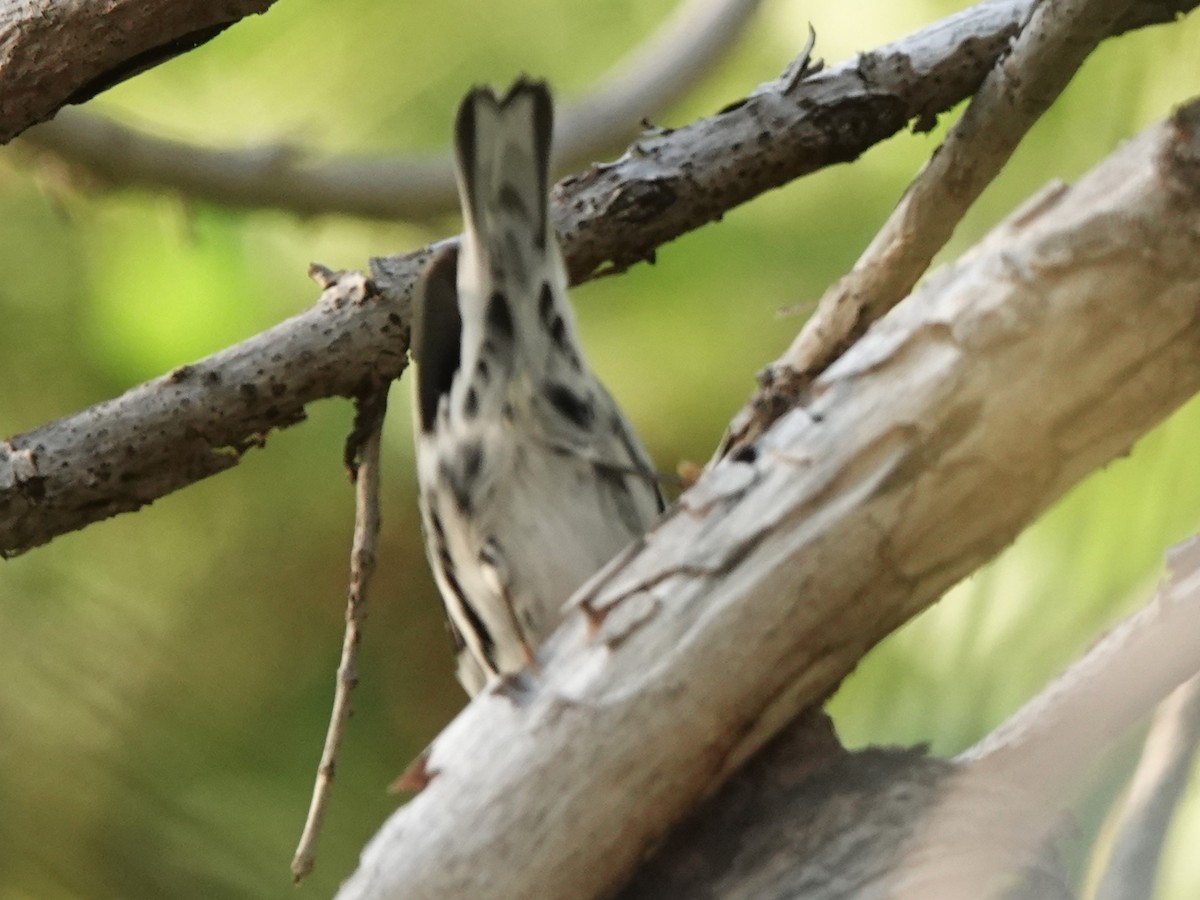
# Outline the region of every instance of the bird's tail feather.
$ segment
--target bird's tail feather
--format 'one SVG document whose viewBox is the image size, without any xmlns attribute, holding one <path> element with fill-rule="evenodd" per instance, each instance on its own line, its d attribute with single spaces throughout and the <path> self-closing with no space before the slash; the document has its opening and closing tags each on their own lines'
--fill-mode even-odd
<svg viewBox="0 0 1200 900">
<path fill-rule="evenodd" d="M 522 78 L 500 99 L 488 87 L 475 88 L 467 95 L 459 109 L 455 131 L 460 193 L 467 220 L 466 228 L 477 236 L 484 247 L 504 240 L 506 221 L 515 218 L 525 219 L 523 230 L 532 232 L 536 241 L 543 242 L 547 232 L 547 196 L 553 119 L 552 102 L 546 83 Z"/>
</svg>

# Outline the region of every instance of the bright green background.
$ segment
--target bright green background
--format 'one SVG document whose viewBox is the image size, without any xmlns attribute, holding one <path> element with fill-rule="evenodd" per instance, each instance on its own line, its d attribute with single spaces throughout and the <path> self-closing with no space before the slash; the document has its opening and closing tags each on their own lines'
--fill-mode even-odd
<svg viewBox="0 0 1200 900">
<path fill-rule="evenodd" d="M 0 565 L 0 897 L 292 897 L 286 869 L 307 805 L 338 656 L 352 507 L 339 456 L 352 413 L 344 401 L 324 402 L 229 473 Z M 222 210 L 161 195 L 80 191 L 15 144 L 0 152 L 0 360 L 0 436 L 33 428 L 261 330 L 314 301 L 307 263 L 361 269 L 368 257 L 412 248 L 454 231 L 454 222 L 422 227 Z M 335 152 L 442 148 L 457 98 L 471 82 L 543 74 L 570 99 L 651 30 L 672 6 L 667 0 L 443 0 L 439 3 L 283 0 L 266 15 L 242 23 L 210 44 L 110 92 L 93 105 L 173 136 L 229 145 L 286 138 Z M 927 741 L 951 754 L 983 735 L 1146 594 L 1167 546 L 1196 530 L 1200 517 L 1200 408 L 1194 402 L 1122 460 L 1075 491 L 992 565 L 873 653 L 831 705 L 848 743 Z M 801 322 L 775 318 L 778 307 L 812 300 L 855 260 L 937 137 L 903 135 L 847 165 L 771 193 L 659 251 L 658 263 L 575 291 L 587 351 L 663 467 L 708 457 L 725 421 L 751 389 L 753 372 L 780 352 Z M 397 387 L 387 428 L 383 548 L 363 650 L 362 676 L 317 871 L 300 894 L 326 897 L 353 866 L 358 849 L 396 803 L 382 791 L 462 704 L 416 524 L 406 385 Z M 1200 19 L 1112 41 L 1095 56 L 958 232 L 955 253 L 1050 178 L 1073 178 L 1200 85 Z M 689 99 L 658 122 L 673 125 L 714 110 L 780 72 L 815 23 L 819 54 L 834 62 L 929 23 L 959 5 L 945 2 L 767 2 L 754 26 Z M 1200 896 L 1200 863 L 1194 853 L 1200 810 L 1193 801 L 1176 824 L 1166 862 L 1164 899 Z M 1118 789 L 1112 778 L 1081 811 L 1079 846 L 1087 845 L 1101 801 Z"/>
</svg>

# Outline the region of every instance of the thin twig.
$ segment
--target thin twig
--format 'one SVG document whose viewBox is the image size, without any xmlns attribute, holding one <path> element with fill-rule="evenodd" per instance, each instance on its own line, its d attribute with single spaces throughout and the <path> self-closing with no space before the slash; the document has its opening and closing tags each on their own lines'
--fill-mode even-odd
<svg viewBox="0 0 1200 900">
<path fill-rule="evenodd" d="M 406 158 L 345 158 L 314 161 L 319 155 L 307 148 L 275 144 L 244 148 L 211 148 L 158 137 L 98 115 L 66 109 L 53 120 L 28 131 L 22 142 L 54 155 L 110 185 L 164 188 L 229 206 L 280 208 L 301 214 L 336 213 L 387 219 L 432 217 L 457 210 L 458 202 L 450 153 Z M 555 171 L 575 171 L 612 152 L 638 133 L 642 119 L 657 117 L 713 70 L 714 62 L 730 48 L 763 0 L 684 0 L 659 28 L 603 75 L 585 96 L 561 110 L 555 136 Z"/>
<path fill-rule="evenodd" d="M 354 430 L 347 442 L 347 467 L 355 484 L 356 516 L 350 564 L 350 577 L 345 618 L 346 624 L 331 716 L 307 818 L 291 866 L 294 881 L 298 883 L 313 869 L 317 845 L 335 772 L 337 755 L 351 711 L 350 694 L 357 684 L 357 652 L 366 611 L 368 586 L 375 564 L 377 538 L 380 526 L 379 490 L 380 440 L 387 395 L 385 386 L 359 399 Z"/>
<path fill-rule="evenodd" d="M 716 456 L 720 458 L 755 440 L 772 421 L 792 406 L 807 386 L 875 321 L 907 296 L 978 196 L 993 181 L 1029 129 L 1061 93 L 1085 59 L 1131 5 L 1130 0 L 1049 0 L 1037 6 L 1006 57 L 993 67 L 962 116 L 908 188 L 890 217 L 848 274 L 829 288 L 791 346 L 763 375 L 760 389 L 738 416 Z"/>
</svg>

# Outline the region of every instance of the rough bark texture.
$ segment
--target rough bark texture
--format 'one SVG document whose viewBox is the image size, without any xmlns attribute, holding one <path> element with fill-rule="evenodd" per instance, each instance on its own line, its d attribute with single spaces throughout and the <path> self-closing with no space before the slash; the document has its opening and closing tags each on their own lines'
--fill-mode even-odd
<svg viewBox="0 0 1200 900">
<path fill-rule="evenodd" d="M 30 126 L 48 119 L 63 105 L 83 102 L 115 84 L 204 43 L 245 16 L 264 12 L 275 0 L 105 0 L 25 0 L 0 6 L 0 145 Z"/>
<path fill-rule="evenodd" d="M 24 134 L 24 144 L 45 150 L 113 186 L 137 185 L 174 192 L 231 207 L 268 207 L 307 215 L 331 213 L 409 220 L 458 214 L 459 206 L 451 151 L 429 156 L 339 157 L 327 159 L 315 148 L 278 143 L 218 148 L 161 138 L 98 115 L 70 110 Z M 762 0 L 683 0 L 653 33 L 580 95 L 557 107 L 553 169 L 560 172 L 584 168 L 622 148 L 638 131 L 641 120 L 658 117 L 709 71 L 739 36 Z"/>
<path fill-rule="evenodd" d="M 824 714 L 809 712 L 787 726 L 669 837 L 618 896 L 623 900 L 670 897 L 742 900 L 804 896 L 805 900 L 961 900 L 965 897 L 1043 900 L 1072 896 L 1052 848 L 1069 810 L 1105 752 L 1168 694 L 1156 717 L 1099 893 L 1109 900 L 1151 897 L 1162 843 L 1200 736 L 1200 707 L 1196 677 L 1175 689 L 1197 669 L 1196 648 L 1200 646 L 1200 536 L 1168 552 L 1169 573 L 1150 602 L 1115 627 L 995 732 L 951 762 L 926 757 L 918 750 L 878 749 L 845 754 Z"/>
<path fill-rule="evenodd" d="M 1193 105 L 1129 143 L 1074 187 L 1058 186 L 1037 196 L 958 263 L 932 276 L 821 376 L 804 406 L 785 416 L 752 447 L 711 469 L 651 533 L 576 595 L 574 611 L 540 654 L 540 676 L 479 697 L 433 744 L 423 766 L 433 780 L 387 822 L 367 849 L 341 897 L 600 897 L 617 889 L 668 831 L 795 715 L 825 698 L 871 646 L 1005 546 L 1029 521 L 1083 476 L 1120 453 L 1200 388 L 1200 106 Z"/>
<path fill-rule="evenodd" d="M 652 257 L 656 248 L 759 194 L 824 167 L 856 159 L 865 150 L 912 124 L 916 132 L 931 129 L 938 115 L 973 94 L 1030 12 L 1032 0 L 994 0 L 980 3 L 895 42 L 794 82 L 790 70 L 713 116 L 661 134 L 647 135 L 612 165 L 599 166 L 560 184 L 557 226 L 573 247 L 568 268 L 576 281 L 601 268 L 616 272 Z M 1195 8 L 1195 2 L 1135 4 L 1113 25 L 1112 34 L 1154 21 L 1171 21 L 1178 12 Z"/>
<path fill-rule="evenodd" d="M 951 128 L 849 273 L 828 288 L 786 353 L 759 374 L 760 388 L 733 420 L 717 454 L 723 456 L 754 440 L 778 416 L 794 405 L 796 397 L 868 327 L 909 294 L 984 189 L 991 184 L 1028 131 L 1057 98 L 1098 43 L 1111 34 L 1115 23 L 1129 8 L 1129 0 L 1045 0 L 1034 9 L 1001 63 L 992 68 L 958 121 Z"/>
<path fill-rule="evenodd" d="M 261 445 L 271 429 L 300 421 L 305 405 L 317 399 L 355 394 L 362 384 L 399 376 L 404 367 L 410 290 L 433 248 L 372 261 L 371 281 L 353 273 L 328 289 L 315 307 L 249 340 L 182 369 L 192 377 L 162 376 L 114 399 L 0 443 L 0 556 L 17 554 L 106 517 L 136 509 L 173 490 L 233 466 L 247 447 Z M 788 74 L 718 115 L 640 143 L 617 162 L 563 182 L 556 189 L 555 218 L 575 282 L 594 276 L 607 260 L 608 272 L 652 256 L 657 246 L 718 216 L 751 196 L 830 163 L 851 159 L 913 118 L 923 121 L 972 92 L 1027 12 L 1029 0 L 996 0 L 978 5 L 875 52 L 790 85 Z M 1162 21 L 1196 3 L 1140 3 L 1114 30 Z"/>
<path fill-rule="evenodd" d="M 51 536 L 124 511 L 134 510 L 180 487 L 235 465 L 243 452 L 266 441 L 266 431 L 302 420 L 306 402 L 329 395 L 360 396 L 396 377 L 405 368 L 409 326 L 407 295 L 385 297 L 359 274 L 347 274 L 331 284 L 315 307 L 261 334 L 194 365 L 183 366 L 110 401 L 0 443 L 0 557 L 47 541 Z"/>
</svg>

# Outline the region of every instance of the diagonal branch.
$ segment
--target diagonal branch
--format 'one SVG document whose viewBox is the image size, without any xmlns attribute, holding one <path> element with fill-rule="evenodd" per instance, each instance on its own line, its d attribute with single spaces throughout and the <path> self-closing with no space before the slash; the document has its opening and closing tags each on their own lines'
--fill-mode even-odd
<svg viewBox="0 0 1200 900">
<path fill-rule="evenodd" d="M 988 884 L 1003 888 L 1012 878 L 1012 859 L 1034 859 L 1053 838 L 1053 831 L 1115 741 L 1146 716 L 1151 708 L 1197 672 L 1200 662 L 1195 652 L 1200 643 L 1200 539 L 1192 538 L 1168 552 L 1169 571 L 1152 600 L 1136 613 L 1119 623 L 1081 658 L 989 736 L 955 760 L 957 775 L 941 787 L 938 799 L 920 819 L 918 844 L 902 853 L 893 876 L 910 890 L 896 892 L 896 898 L 930 898 L 928 877 L 914 881 L 914 872 L 934 869 L 935 897 L 1011 896 L 983 889 Z M 1152 897 L 1151 880 L 1128 892 L 1112 895 L 1127 898 Z M 986 822 L 991 832 L 1001 835 L 1000 842 L 980 841 L 979 822 Z M 978 785 L 991 785 L 996 796 L 981 805 L 978 795 Z M 1146 850 L 1155 843 L 1151 835 L 1138 835 L 1139 849 Z M 1020 895 L 1041 899 L 1043 891 Z M 1188 760 L 1195 743 L 1183 749 Z"/>
<path fill-rule="evenodd" d="M 161 188 L 235 208 L 271 207 L 302 214 L 335 213 L 392 220 L 426 218 L 458 210 L 452 159 L 448 153 L 414 158 L 343 158 L 318 161 L 309 149 L 284 145 L 216 149 L 158 137 L 98 115 L 69 110 L 24 135 L 24 144 L 54 155 L 110 185 Z M 573 171 L 625 144 L 637 131 L 641 120 L 656 117 L 698 82 L 737 38 L 762 0 L 684 0 L 660 28 L 609 71 L 584 97 L 561 111 L 555 130 L 556 169 Z"/>
<path fill-rule="evenodd" d="M 1118 626 L 984 742 L 953 761 L 929 757 L 914 749 L 874 748 L 851 754 L 841 749 L 825 716 L 810 712 L 791 723 L 681 826 L 618 896 L 623 900 L 676 897 L 734 900 L 751 896 L 803 896 L 808 900 L 847 900 L 869 896 L 932 898 L 1071 897 L 1062 871 L 1044 851 L 1056 824 L 1104 753 L 1180 680 L 1200 666 L 1194 651 L 1200 642 L 1200 540 L 1195 537 L 1169 552 L 1170 574 L 1149 604 Z M 1151 897 L 1158 852 L 1200 734 L 1199 681 L 1194 678 L 1169 696 L 1156 718 L 1106 880 L 1108 900 Z M 1006 890 L 1023 877 L 1027 893 L 1013 894 Z"/>
<path fill-rule="evenodd" d="M 0 443 L 0 554 L 16 553 L 92 521 L 138 508 L 175 489 L 235 465 L 244 451 L 263 444 L 268 430 L 303 421 L 305 403 L 320 396 L 356 397 L 374 385 L 385 384 L 403 371 L 408 340 L 407 298 L 384 298 L 372 282 L 357 273 L 337 276 L 319 269 L 315 273 L 326 289 L 314 308 L 248 340 L 126 392 L 119 397 Z"/>
<path fill-rule="evenodd" d="M 0 443 L 0 554 L 16 554 L 95 521 L 138 508 L 167 493 L 232 466 L 248 448 L 262 445 L 269 430 L 302 421 L 306 404 L 325 397 L 358 395 L 363 385 L 399 376 L 405 367 L 410 289 L 432 249 L 372 261 L 372 278 L 354 274 L 324 281 L 325 292 L 314 307 L 249 340 L 137 387 L 118 397 Z M 653 256 L 656 247 L 715 218 L 754 195 L 831 163 L 851 159 L 916 116 L 924 120 L 972 92 L 1008 41 L 1029 3 L 984 2 L 886 47 L 796 82 L 786 75 L 717 115 L 640 142 L 618 161 L 564 181 L 555 190 L 555 220 L 575 283 Z M 1186 4 L 1141 2 L 1114 30 L 1171 19 Z"/>
<path fill-rule="evenodd" d="M 610 894 L 669 829 L 798 713 L 822 701 L 873 645 L 1003 548 L 1036 516 L 1082 477 L 1115 457 L 1200 389 L 1200 101 L 1120 148 L 1092 172 L 1036 209 L 1019 211 L 959 262 L 929 278 L 816 381 L 807 404 L 779 419 L 752 450 L 712 467 L 639 545 L 605 569 L 572 600 L 576 609 L 539 654 L 540 676 L 479 697 L 434 741 L 426 761 L 429 786 L 382 826 L 340 897 L 584 897 Z"/>
<path fill-rule="evenodd" d="M 1130 6 L 1129 0 L 1047 0 L 1036 7 L 1001 63 L 992 68 L 964 113 L 906 191 L 891 215 L 850 272 L 827 290 L 789 350 L 761 376 L 762 387 L 735 421 L 720 452 L 731 452 L 754 439 L 827 366 L 875 321 L 907 296 L 979 195 L 997 176 L 1022 139 L 1065 88 L 1089 54 L 1111 32 L 1115 22 Z"/>
<path fill-rule="evenodd" d="M 848 161 L 917 118 L 925 124 L 973 92 L 1033 4 L 1031 0 L 981 3 L 905 39 L 831 70 L 810 90 L 787 91 L 793 102 L 764 105 L 755 117 L 748 110 L 726 118 L 727 138 L 712 148 L 711 159 L 725 163 L 720 171 L 742 173 L 728 200 L 713 184 L 696 185 L 708 189 L 698 222 L 710 221 L 735 204 L 830 163 Z M 278 145 L 239 150 L 202 148 L 148 135 L 106 119 L 74 112 L 27 135 L 27 142 L 60 155 L 110 183 L 155 186 L 180 191 L 234 207 L 274 207 L 302 214 L 337 213 L 373 218 L 425 217 L 454 208 L 454 189 L 449 159 L 443 156 L 398 160 L 367 158 L 313 161 L 303 149 Z M 689 0 L 644 44 L 614 68 L 586 98 L 564 112 L 558 131 L 560 170 L 581 167 L 628 135 L 630 124 L 668 106 L 736 33 L 758 0 Z M 1196 2 L 1144 0 L 1134 5 L 1112 32 L 1168 20 Z M 671 166 L 646 176 L 659 181 L 688 204 L 689 186 L 673 187 Z M 650 249 L 690 229 L 670 225 L 679 217 L 667 214 L 662 236 L 653 240 Z M 756 145 L 764 133 L 777 138 L 780 131 L 794 133 L 766 155 Z M 806 111 L 801 100 L 830 108 L 803 128 L 798 126 Z M 784 77 L 759 88 L 755 95 L 782 93 L 788 82 Z M 609 191 L 621 185 L 605 178 L 601 189 Z M 747 164 L 767 156 L 768 167 Z M 645 249 L 622 264 L 646 258 Z"/>
<path fill-rule="evenodd" d="M 0 145 L 7 142 L 30 126 L 49 119 L 64 105 L 83 102 L 128 78 L 201 45 L 242 18 L 266 11 L 275 0 L 228 0 L 219 4 L 200 0 L 111 0 L 102 4 L 89 0 L 35 0 L 0 5 Z"/>
<path fill-rule="evenodd" d="M 973 94 L 1027 17 L 1033 5 L 1029 0 L 985 0 L 900 40 L 797 80 L 796 65 L 713 116 L 668 132 L 645 136 L 617 161 L 563 181 L 556 224 L 571 246 L 570 270 L 574 279 L 583 279 L 604 265 L 608 273 L 654 257 L 656 248 L 768 190 L 832 164 L 852 161 L 871 147 L 914 122 L 916 130 L 927 130 L 938 115 Z M 1195 0 L 1135 4 L 1113 26 L 1113 35 L 1148 23 L 1172 21 L 1180 10 L 1195 9 Z"/>
<path fill-rule="evenodd" d="M 1103 874 L 1095 894 L 1096 900 L 1115 900 L 1154 896 L 1163 848 L 1178 804 L 1184 797 L 1200 742 L 1200 675 L 1196 675 L 1166 698 L 1155 713 L 1138 766 L 1127 792 L 1116 810 L 1116 835 L 1103 860 Z"/>
</svg>

